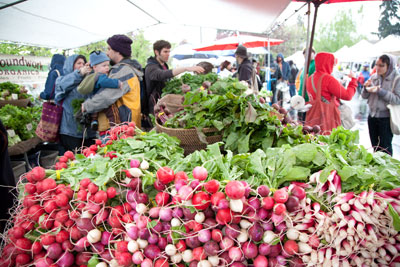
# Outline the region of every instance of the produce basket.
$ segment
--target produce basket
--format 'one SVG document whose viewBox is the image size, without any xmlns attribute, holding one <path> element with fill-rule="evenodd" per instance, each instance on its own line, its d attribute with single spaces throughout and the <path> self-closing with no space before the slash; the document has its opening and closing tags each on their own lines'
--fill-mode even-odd
<svg viewBox="0 0 400 267">
<path fill-rule="evenodd" d="M 58 151 L 50 150 L 41 150 L 39 156 L 39 165 L 46 169 L 49 169 L 54 166 L 55 163 L 58 155 Z"/>
<path fill-rule="evenodd" d="M 172 114 L 174 114 L 179 111 L 179 109 L 185 107 L 183 106 L 184 96 L 177 94 L 169 94 L 159 99 L 156 105 L 157 106 L 161 104 L 164 104 Z"/>
<path fill-rule="evenodd" d="M 163 127 L 156 120 L 156 131 L 160 133 L 165 133 L 171 136 L 177 137 L 180 141 L 180 145 L 184 150 L 184 154 L 187 155 L 197 150 L 201 150 L 206 148 L 208 144 L 211 144 L 222 141 L 222 133 L 215 128 L 205 128 L 201 131 L 205 134 L 207 143 L 202 142 L 199 137 L 196 129 L 171 128 Z"/>
<path fill-rule="evenodd" d="M 0 100 L 0 107 L 2 107 L 8 104 L 21 107 L 27 107 L 29 105 L 30 101 L 29 99 L 21 99 L 17 100 Z"/>
<path fill-rule="evenodd" d="M 18 183 L 19 179 L 22 174 L 26 173 L 26 162 L 24 161 L 11 161 L 11 165 L 13 170 L 15 181 L 17 183 Z"/>
</svg>

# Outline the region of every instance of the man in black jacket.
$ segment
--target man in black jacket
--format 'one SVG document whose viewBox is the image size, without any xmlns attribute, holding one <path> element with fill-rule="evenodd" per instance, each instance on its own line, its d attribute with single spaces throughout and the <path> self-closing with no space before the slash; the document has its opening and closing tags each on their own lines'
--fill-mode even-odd
<svg viewBox="0 0 400 267">
<path fill-rule="evenodd" d="M 185 67 L 177 68 L 170 70 L 168 68 L 167 62 L 169 58 L 171 45 L 168 41 L 160 40 L 153 43 L 153 49 L 155 56 L 148 58 L 147 63 L 145 70 L 146 96 L 148 100 L 148 110 L 149 114 L 153 114 L 155 105 L 162 94 L 162 90 L 165 86 L 165 82 L 171 78 L 176 76 L 186 71 L 198 73 L 203 73 L 204 69 L 199 66 Z"/>
<path fill-rule="evenodd" d="M 236 77 L 241 81 L 246 81 L 250 86 L 251 88 L 252 84 L 252 79 L 253 69 L 252 62 L 248 59 L 247 48 L 241 45 L 240 44 L 235 52 L 235 56 L 237 61 L 239 65 L 238 68 L 237 73 L 234 74 L 234 77 Z"/>
</svg>

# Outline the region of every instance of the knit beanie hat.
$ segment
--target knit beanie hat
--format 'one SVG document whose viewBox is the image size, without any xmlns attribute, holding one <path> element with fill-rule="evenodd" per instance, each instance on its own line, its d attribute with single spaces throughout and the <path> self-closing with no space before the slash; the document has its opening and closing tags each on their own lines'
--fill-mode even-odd
<svg viewBox="0 0 400 267">
<path fill-rule="evenodd" d="M 114 50 L 120 53 L 125 57 L 130 57 L 131 55 L 131 48 L 132 40 L 128 37 L 125 35 L 113 35 L 112 37 L 108 38 L 107 42 L 110 47 Z"/>
<path fill-rule="evenodd" d="M 110 60 L 104 52 L 98 51 L 93 51 L 90 55 L 89 59 L 90 63 L 90 66 L 93 67 L 93 66 L 101 63 L 105 61 L 109 61 Z"/>
<path fill-rule="evenodd" d="M 247 52 L 247 48 L 245 46 L 241 45 L 240 44 L 237 48 L 236 52 L 235 50 L 235 55 L 237 55 L 243 58 L 247 58 L 248 57 Z"/>
</svg>

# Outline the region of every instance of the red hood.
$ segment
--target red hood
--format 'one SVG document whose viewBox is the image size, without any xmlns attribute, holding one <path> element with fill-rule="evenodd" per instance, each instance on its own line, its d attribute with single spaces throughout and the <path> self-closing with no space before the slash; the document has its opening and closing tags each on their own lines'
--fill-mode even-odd
<svg viewBox="0 0 400 267">
<path fill-rule="evenodd" d="M 318 53 L 315 58 L 315 62 L 316 72 L 318 72 L 330 74 L 332 73 L 335 59 L 333 54 L 324 52 L 320 52 L 322 53 Z"/>
</svg>

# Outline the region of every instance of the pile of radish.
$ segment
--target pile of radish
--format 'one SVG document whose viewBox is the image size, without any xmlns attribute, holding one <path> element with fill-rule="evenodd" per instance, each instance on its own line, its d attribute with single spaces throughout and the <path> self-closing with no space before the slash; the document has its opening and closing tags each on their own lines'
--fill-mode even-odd
<svg viewBox="0 0 400 267">
<path fill-rule="evenodd" d="M 245 181 L 210 176 L 207 169 L 201 166 L 194 167 L 190 173 L 174 170 L 166 166 L 160 166 L 149 160 L 133 158 L 113 178 L 112 182 L 101 184 L 82 176 L 76 185 L 71 185 L 62 173 L 75 174 L 64 170 L 79 163 L 78 158 L 94 159 L 107 156 L 107 162 L 119 166 L 122 155 L 115 151 L 107 151 L 108 145 L 98 143 L 82 151 L 83 155 L 76 155 L 67 151 L 56 164 L 57 171 L 48 171 L 38 166 L 25 175 L 24 193 L 10 222 L 10 228 L 5 234 L 0 257 L 0 266 L 35 266 L 39 267 L 62 266 L 114 267 L 123 266 L 164 267 L 168 266 L 193 267 L 230 266 L 234 267 L 251 266 L 257 267 L 274 266 L 400 266 L 400 236 L 395 225 L 400 226 L 400 189 L 383 192 L 366 191 L 356 194 L 350 192 L 342 193 L 340 176 L 333 170 L 324 183 L 320 181 L 321 171 L 312 174 L 308 183 L 293 182 L 282 188 L 274 189 L 263 185 L 255 187 Z M 127 138 L 131 125 L 111 132 L 115 140 Z M 154 184 L 147 189 L 145 179 L 153 174 Z"/>
</svg>

